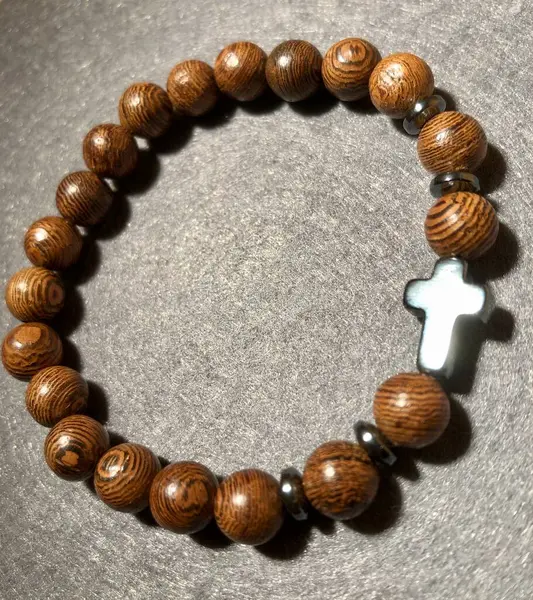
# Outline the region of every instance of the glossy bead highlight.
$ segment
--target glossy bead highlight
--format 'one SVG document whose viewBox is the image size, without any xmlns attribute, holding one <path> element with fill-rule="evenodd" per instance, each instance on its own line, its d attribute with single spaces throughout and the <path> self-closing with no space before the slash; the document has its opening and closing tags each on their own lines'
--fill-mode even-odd
<svg viewBox="0 0 533 600">
<path fill-rule="evenodd" d="M 131 174 L 137 165 L 139 153 L 135 139 L 128 129 L 119 125 L 106 123 L 96 126 L 89 131 L 83 142 L 83 157 L 88 168 L 100 177 L 120 178 Z"/>
<path fill-rule="evenodd" d="M 63 270 L 75 264 L 80 256 L 83 241 L 81 235 L 76 227 L 62 217 L 48 216 L 35 221 L 28 229 L 24 238 L 24 249 L 29 260 L 36 266 L 44 267 L 53 270 Z"/>
<path fill-rule="evenodd" d="M 228 45 L 221 51 L 216 60 L 214 70 L 214 75 L 219 89 L 225 94 L 239 101 L 245 102 L 254 100 L 262 94 L 267 87 L 265 72 L 267 54 L 258 46 L 252 42 L 242 41 Z"/>
<path fill-rule="evenodd" d="M 60 276 L 55 272 L 39 267 L 28 267 L 17 272 L 10 279 L 6 287 L 5 298 L 6 304 L 13 315 L 21 321 L 34 321 L 49 320 L 59 313 L 64 304 L 65 296 L 64 285 Z"/>
<path fill-rule="evenodd" d="M 167 82 L 167 90 L 175 112 L 180 115 L 198 117 L 208 112 L 215 106 L 218 96 L 218 92 L 213 69 L 205 62 L 198 60 L 188 60 L 177 64 L 170 73 Z"/>
<path fill-rule="evenodd" d="M 286 509 L 293 518 L 300 521 L 308 519 L 309 505 L 303 487 L 302 477 L 296 468 L 290 467 L 283 470 L 280 477 L 280 494 Z"/>
</svg>

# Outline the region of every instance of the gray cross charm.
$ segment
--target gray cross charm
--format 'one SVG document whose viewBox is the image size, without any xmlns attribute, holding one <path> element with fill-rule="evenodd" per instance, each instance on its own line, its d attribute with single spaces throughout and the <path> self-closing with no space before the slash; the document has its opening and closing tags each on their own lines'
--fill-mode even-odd
<svg viewBox="0 0 533 600">
<path fill-rule="evenodd" d="M 426 280 L 420 279 L 408 282 L 404 294 L 404 304 L 411 312 L 424 319 L 418 354 L 418 367 L 420 371 L 438 376 L 449 377 L 453 369 L 452 342 L 456 322 L 459 316 L 476 316 L 486 323 L 492 310 L 492 299 L 488 290 L 483 286 L 467 282 L 467 263 L 456 257 L 437 260 L 431 278 Z"/>
</svg>

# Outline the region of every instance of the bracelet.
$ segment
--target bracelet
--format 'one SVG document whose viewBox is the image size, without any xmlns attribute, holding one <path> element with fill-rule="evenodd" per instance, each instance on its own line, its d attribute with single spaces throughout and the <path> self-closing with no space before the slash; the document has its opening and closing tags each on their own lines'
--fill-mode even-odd
<svg viewBox="0 0 533 600">
<path fill-rule="evenodd" d="M 323 57 L 311 43 L 294 39 L 280 44 L 268 55 L 252 42 L 236 42 L 222 49 L 213 68 L 198 59 L 177 63 L 168 76 L 167 90 L 151 83 L 136 83 L 127 88 L 119 101 L 119 125 L 107 123 L 92 128 L 83 141 L 83 157 L 89 170 L 70 173 L 58 184 L 56 202 L 60 216 L 43 217 L 31 225 L 24 236 L 24 249 L 33 266 L 20 270 L 8 281 L 5 300 L 12 314 L 23 323 L 8 332 L 2 344 L 2 362 L 12 376 L 27 380 L 26 405 L 31 417 L 50 429 L 44 444 L 44 457 L 51 470 L 64 480 L 79 481 L 93 477 L 95 491 L 104 503 L 117 510 L 134 513 L 149 508 L 157 524 L 172 531 L 190 534 L 202 529 L 213 519 L 229 540 L 250 545 L 264 544 L 279 531 L 286 512 L 299 521 L 308 518 L 310 508 L 332 519 L 345 520 L 359 516 L 376 497 L 381 474 L 396 462 L 395 447 L 421 448 L 434 442 L 444 431 L 450 419 L 450 405 L 444 387 L 454 368 L 454 350 L 464 315 L 487 321 L 493 303 L 487 288 L 468 279 L 467 264 L 492 248 L 500 228 L 493 206 L 480 194 L 479 180 L 473 173 L 485 158 L 488 140 L 476 119 L 456 111 L 446 111 L 445 99 L 434 93 L 434 77 L 426 61 L 410 53 L 397 53 L 382 59 L 378 50 L 366 40 L 351 37 L 334 44 Z M 426 215 L 425 232 L 427 241 L 438 257 L 431 278 L 410 280 L 405 289 L 404 304 L 423 321 L 418 357 L 418 372 L 396 374 L 388 379 L 376 391 L 373 407 L 375 424 L 359 421 L 354 426 L 356 442 L 339 440 L 322 443 L 308 458 L 302 473 L 292 467 L 282 470 L 279 480 L 259 469 L 245 469 L 219 480 L 206 466 L 193 461 L 176 462 L 164 467 L 154 453 L 138 443 L 121 443 L 110 448 L 109 434 L 102 424 L 88 415 L 88 384 L 76 370 L 63 365 L 62 339 L 46 322 L 55 317 L 65 304 L 65 285 L 59 272 L 77 263 L 84 242 L 78 227 L 92 227 L 103 220 L 113 201 L 113 190 L 104 180 L 129 176 L 137 165 L 139 150 L 134 136 L 151 139 L 165 134 L 175 118 L 195 118 L 210 112 L 222 93 L 239 102 L 255 101 L 269 87 L 279 98 L 292 103 L 307 99 L 323 85 L 339 100 L 351 103 L 369 95 L 377 110 L 394 119 L 402 119 L 406 133 L 418 136 L 418 155 L 423 166 L 433 175 L 429 191 L 437 199 Z"/>
</svg>

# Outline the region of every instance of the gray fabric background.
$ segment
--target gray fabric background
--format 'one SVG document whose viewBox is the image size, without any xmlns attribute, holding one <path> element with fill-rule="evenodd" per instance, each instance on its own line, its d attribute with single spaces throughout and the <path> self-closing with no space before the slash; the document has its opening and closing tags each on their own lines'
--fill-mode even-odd
<svg viewBox="0 0 533 600">
<path fill-rule="evenodd" d="M 149 519 L 115 513 L 100 503 L 85 484 L 66 484 L 48 472 L 41 453 L 45 431 L 24 412 L 24 385 L 1 373 L 0 462 L 0 597 L 7 598 L 349 599 L 528 599 L 533 597 L 532 420 L 531 177 L 533 132 L 531 122 L 533 6 L 528 0 L 389 2 L 383 0 L 291 2 L 128 0 L 1 0 L 0 5 L 0 277 L 3 283 L 27 262 L 20 244 L 26 227 L 38 217 L 53 213 L 55 188 L 63 174 L 82 167 L 81 140 L 91 125 L 116 119 L 116 103 L 122 90 L 133 81 L 150 80 L 163 84 L 173 63 L 193 56 L 212 62 L 225 43 L 251 38 L 268 50 L 287 37 L 310 39 L 323 52 L 336 40 L 353 34 L 373 41 L 384 55 L 405 49 L 423 56 L 433 68 L 437 85 L 449 94 L 459 109 L 477 116 L 493 145 L 481 173 L 487 195 L 496 204 L 505 227 L 494 252 L 474 269 L 476 278 L 490 281 L 500 307 L 481 352 L 473 383 L 466 372 L 454 382 L 453 424 L 441 442 L 410 459 L 403 457 L 393 480 L 384 483 L 375 505 L 355 523 L 331 525 L 315 518 L 310 526 L 289 525 L 276 542 L 257 549 L 226 544 L 214 529 L 190 539 L 151 527 Z M 420 326 L 400 303 L 406 280 L 429 275 L 435 258 L 424 243 L 423 218 L 430 203 L 429 178 L 416 160 L 416 141 L 368 105 L 346 107 L 323 96 L 297 107 L 268 99 L 248 108 L 226 103 L 192 128 L 178 127 L 144 156 L 140 176 L 121 185 L 111 226 L 95 232 L 59 330 L 69 339 L 67 360 L 90 380 L 94 411 L 126 439 L 146 444 L 168 460 L 197 459 L 221 474 L 253 465 L 277 473 L 288 464 L 301 467 L 314 446 L 331 438 L 351 438 L 354 419 L 371 417 L 373 390 L 390 374 L 413 369 Z M 464 361 L 474 363 L 480 333 L 476 329 Z M 5 332 L 16 323 L 2 305 L 1 328 Z"/>
</svg>

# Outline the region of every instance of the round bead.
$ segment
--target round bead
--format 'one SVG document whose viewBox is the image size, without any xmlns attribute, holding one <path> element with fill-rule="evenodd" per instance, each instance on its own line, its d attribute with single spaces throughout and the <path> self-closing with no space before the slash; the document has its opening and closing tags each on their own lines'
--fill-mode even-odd
<svg viewBox="0 0 533 600">
<path fill-rule="evenodd" d="M 454 111 L 446 111 L 436 116 L 424 125 L 419 135 L 417 148 L 420 161 L 426 170 L 438 174 L 450 171 L 474 171 L 483 161 L 487 152 L 487 139 L 481 126 L 473 117 Z"/>
<path fill-rule="evenodd" d="M 2 347 L 2 361 L 5 368 L 11 375 L 19 379 L 29 379 L 36 373 L 46 367 L 56 365 L 62 361 L 63 349 L 61 340 L 55 331 L 46 324 L 35 322 L 21 324 L 11 330 L 4 339 Z"/>
<path fill-rule="evenodd" d="M 282 471 L 280 479 L 280 494 L 285 507 L 292 517 L 299 521 L 307 519 L 309 508 L 307 499 L 304 492 L 302 478 L 297 469 L 290 467 Z"/>
<path fill-rule="evenodd" d="M 270 87 L 279 97 L 288 102 L 295 102 L 303 100 L 309 97 L 317 91 L 321 83 L 321 72 L 322 58 L 317 48 L 308 42 L 300 40 L 291 40 L 279 44 L 270 54 L 266 63 L 266 78 Z"/>
<path fill-rule="evenodd" d="M 322 65 L 322 78 L 327 89 L 335 96 L 342 101 L 354 101 L 369 95 L 368 85 L 370 76 L 374 68 L 381 59 L 379 51 L 370 42 L 357 38 L 346 38 L 331 46 L 325 55 Z"/>
<path fill-rule="evenodd" d="M 83 157 L 88 168 L 101 177 L 118 178 L 128 175 L 135 169 L 138 159 L 138 149 L 136 141 L 128 129 L 119 125 L 106 123 L 96 126 L 89 131 L 83 142 Z"/>
<path fill-rule="evenodd" d="M 362 513 L 372 501 L 376 495 L 379 483 L 379 473 L 366 453 L 359 445 L 346 441 L 330 441 L 319 446 L 308 459 L 303 474 L 303 483 L 306 496 L 315 509 L 330 518 L 338 520 L 352 519 Z"/>
<path fill-rule="evenodd" d="M 94 484 L 97 495 L 105 504 L 118 511 L 132 513 L 139 512 L 148 506 L 150 487 L 154 478 L 161 468 L 159 460 L 149 449 L 142 445 L 129 443 L 123 443 L 113 447 L 103 454 L 97 464 L 94 474 Z"/>
<path fill-rule="evenodd" d="M 408 53 L 395 53 L 381 60 L 377 65 L 372 73 L 369 83 L 370 94 L 372 102 L 378 110 L 389 117 L 397 119 L 406 117 L 417 101 L 431 95 L 434 88 L 434 80 L 432 72 L 427 63 L 418 56 Z"/>
<path fill-rule="evenodd" d="M 383 465 L 392 466 L 396 461 L 396 457 L 390 448 L 388 442 L 385 437 L 378 428 L 371 424 L 361 421 L 357 421 L 354 426 L 355 437 L 358 443 L 375 463 Z"/>
<path fill-rule="evenodd" d="M 65 366 L 52 366 L 43 369 L 33 376 L 26 390 L 26 406 L 29 413 L 37 422 L 46 427 L 51 427 L 67 416 L 83 412 L 86 408 L 89 392 L 87 383 L 77 371 Z"/>
<path fill-rule="evenodd" d="M 167 90 L 174 109 L 178 114 L 190 116 L 200 116 L 211 110 L 217 102 L 218 91 L 213 70 L 207 63 L 199 60 L 187 60 L 176 65 L 170 73 L 167 82 Z"/>
<path fill-rule="evenodd" d="M 158 85 L 151 83 L 134 83 L 125 90 L 119 101 L 119 117 L 121 125 L 126 128 L 134 135 L 147 138 L 155 138 L 166 132 L 171 125 L 173 117 L 173 110 L 171 101 L 166 91 Z"/>
<path fill-rule="evenodd" d="M 447 194 L 462 191 L 478 193 L 481 189 L 480 186 L 479 179 L 471 173 L 460 171 L 453 172 L 448 172 L 437 175 L 434 177 L 430 184 L 430 192 L 433 197 L 439 198 Z"/>
<path fill-rule="evenodd" d="M 457 256 L 469 260 L 477 258 L 489 250 L 496 240 L 499 229 L 499 224 L 497 216 L 493 207 L 487 200 L 478 194 L 466 192 L 459 192 L 443 196 L 429 209 L 425 222 L 425 234 L 431 248 L 441 257 Z"/>
<path fill-rule="evenodd" d="M 266 87 L 265 67 L 267 58 L 266 54 L 260 47 L 253 43 L 245 41 L 241 41 L 226 46 L 220 53 L 215 61 L 214 73 L 217 85 L 222 92 L 240 101 L 252 101 L 261 95 Z"/>
<path fill-rule="evenodd" d="M 280 495 L 278 483 L 270 474 L 258 469 L 249 469 L 233 473 L 222 482 L 217 491 L 215 501 L 215 517 L 218 526 L 227 537 L 236 542 L 251 545 L 260 545 L 270 540 L 279 530 L 283 521 L 283 503 Z"/>
<path fill-rule="evenodd" d="M 28 267 L 19 271 L 12 276 L 8 282 L 5 293 L 6 304 L 13 315 L 21 321 L 35 321 L 52 319 L 62 308 L 64 304 L 65 294 L 64 286 L 60 276 L 55 272 L 39 267 Z"/>
<path fill-rule="evenodd" d="M 27 231 L 24 238 L 24 249 L 29 260 L 35 265 L 54 270 L 60 270 L 65 269 L 76 263 L 80 255 L 83 241 L 81 235 L 76 227 L 63 218 L 55 216 L 48 216 L 40 219 L 32 224 Z"/>
<path fill-rule="evenodd" d="M 160 526 L 179 534 L 192 534 L 204 528 L 213 519 L 215 497 L 218 484 L 217 478 L 208 468 L 196 462 L 180 462 L 169 465 L 159 472 L 154 479 L 150 492 L 150 508 L 154 518 Z"/>
<path fill-rule="evenodd" d="M 414 107 L 405 118 L 403 122 L 403 127 L 406 132 L 411 135 L 418 135 L 425 124 L 432 118 L 446 109 L 446 101 L 440 95 L 434 95 L 417 101 Z"/>
<path fill-rule="evenodd" d="M 91 476 L 101 456 L 109 448 L 109 437 L 106 429 L 97 421 L 85 415 L 72 415 L 61 420 L 50 430 L 45 440 L 44 447 L 45 460 L 52 471 L 62 479 L 73 481 L 85 480 Z"/>
<path fill-rule="evenodd" d="M 450 407 L 448 398 L 438 381 L 429 375 L 421 373 L 404 373 L 393 376 L 382 384 L 378 389 L 375 395 L 373 411 L 375 420 L 378 427 L 393 444 L 413 448 L 421 448 L 434 442 L 441 435 L 448 425 L 450 414 Z"/>
<path fill-rule="evenodd" d="M 64 218 L 77 225 L 84 226 L 91 226 L 101 221 L 111 206 L 113 199 L 113 195 L 110 187 L 94 173 L 90 171 L 80 171 L 71 173 L 64 177 L 58 186 L 56 193 L 56 204 L 59 211 Z"/>
</svg>

